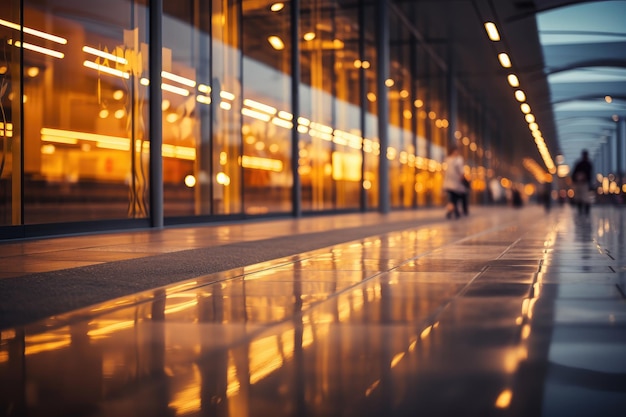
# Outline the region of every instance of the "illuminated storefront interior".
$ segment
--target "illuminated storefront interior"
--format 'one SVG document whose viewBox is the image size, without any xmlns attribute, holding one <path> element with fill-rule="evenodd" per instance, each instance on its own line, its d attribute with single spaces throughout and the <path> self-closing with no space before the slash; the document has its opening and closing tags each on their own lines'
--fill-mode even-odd
<svg viewBox="0 0 626 417">
<path fill-rule="evenodd" d="M 450 137 L 462 142 L 474 192 L 480 193 L 494 173 L 487 141 L 489 127 L 481 125 L 472 98 L 459 92 L 454 132 L 450 132 L 450 107 L 446 71 L 397 14 L 390 14 L 387 91 L 377 92 L 376 3 L 342 0 L 330 1 L 300 0 L 295 19 L 291 2 L 215 0 L 207 2 L 162 1 L 162 25 L 161 40 L 162 137 L 157 138 L 162 147 L 162 210 L 165 224 L 200 221 L 213 218 L 337 211 L 377 210 L 380 206 L 380 160 L 387 158 L 390 208 L 397 209 L 442 204 L 442 164 Z M 8 0 L 0 5 L 0 152 L 0 229 L 24 235 L 24 227 L 46 225 L 57 232 L 53 225 L 79 223 L 88 225 L 113 220 L 119 229 L 132 220 L 148 227 L 151 211 L 150 130 L 149 0 Z M 381 150 L 378 99 L 387 95 L 388 146 Z M 293 77 L 294 62 L 298 67 L 296 89 Z"/>
</svg>

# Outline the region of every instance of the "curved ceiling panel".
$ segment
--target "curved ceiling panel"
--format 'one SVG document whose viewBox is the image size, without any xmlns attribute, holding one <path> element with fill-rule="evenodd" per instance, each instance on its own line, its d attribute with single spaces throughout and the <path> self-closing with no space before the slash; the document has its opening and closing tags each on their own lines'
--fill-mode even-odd
<svg viewBox="0 0 626 417">
<path fill-rule="evenodd" d="M 571 166 L 579 156 L 582 148 L 588 149 L 593 157 L 610 138 L 615 136 L 618 118 L 626 116 L 626 23 L 626 1 L 585 1 L 559 7 L 553 2 L 538 0 L 538 9 L 545 8 L 536 14 L 537 26 L 544 59 L 544 70 L 549 85 L 552 109 L 554 117 L 556 141 L 566 164 Z"/>
</svg>

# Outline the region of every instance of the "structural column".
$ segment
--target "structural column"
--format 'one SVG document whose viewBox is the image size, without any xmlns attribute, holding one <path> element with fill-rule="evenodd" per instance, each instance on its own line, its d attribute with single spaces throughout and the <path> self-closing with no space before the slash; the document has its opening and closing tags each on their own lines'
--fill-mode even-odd
<svg viewBox="0 0 626 417">
<path fill-rule="evenodd" d="M 456 145 L 456 140 L 455 133 L 457 129 L 458 121 L 457 123 L 458 111 L 458 96 L 455 79 L 456 62 L 454 52 L 454 46 L 450 45 L 448 49 L 448 68 L 447 75 L 448 109 L 448 121 L 449 123 L 447 131 L 447 142 L 448 147 Z"/>
<path fill-rule="evenodd" d="M 162 138 L 162 99 L 161 80 L 162 58 L 162 20 L 163 0 L 150 0 L 149 5 L 149 77 L 150 81 L 149 90 L 149 116 L 150 146 L 150 218 L 151 226 L 155 228 L 162 228 L 164 224 L 163 195 Z"/>
<path fill-rule="evenodd" d="M 387 158 L 387 149 L 389 145 L 389 114 L 388 91 L 385 83 L 389 76 L 390 59 L 389 30 L 389 6 L 386 0 L 376 0 L 376 27 L 377 37 L 376 42 L 377 60 L 377 78 L 376 82 L 377 88 L 378 133 L 380 146 L 379 167 L 379 211 L 382 213 L 389 213 L 390 208 L 389 162 Z"/>
<path fill-rule="evenodd" d="M 626 158 L 624 158 L 624 148 L 626 148 L 626 117 L 620 117 L 617 123 L 617 173 L 617 177 L 619 181 L 620 186 L 624 183 L 623 179 L 624 175 L 624 163 L 626 162 Z"/>
<path fill-rule="evenodd" d="M 302 201 L 301 180 L 299 172 L 299 141 L 298 120 L 300 112 L 300 97 L 299 93 L 300 81 L 300 70 L 299 29 L 300 21 L 299 17 L 300 13 L 300 0 L 291 1 L 291 42 L 292 46 L 291 57 L 291 94 L 293 121 L 293 126 L 291 132 L 291 164 L 293 180 L 292 191 L 292 213 L 294 217 L 302 217 Z"/>
</svg>

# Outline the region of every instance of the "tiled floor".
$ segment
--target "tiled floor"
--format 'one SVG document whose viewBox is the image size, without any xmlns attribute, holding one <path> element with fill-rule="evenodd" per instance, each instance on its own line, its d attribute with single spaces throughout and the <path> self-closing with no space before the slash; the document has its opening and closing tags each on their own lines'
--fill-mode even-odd
<svg viewBox="0 0 626 417">
<path fill-rule="evenodd" d="M 625 210 L 613 207 L 594 207 L 590 217 L 581 217 L 568 207 L 555 208 L 547 216 L 540 207 L 504 208 L 476 209 L 468 219 L 441 221 L 441 213 L 397 213 L 397 219 L 415 221 L 415 226 L 307 251 L 300 254 L 176 282 L 168 286 L 120 298 L 27 325 L 2 330 L 0 344 L 0 415 L 15 416 L 418 416 L 626 416 L 626 279 Z M 27 258 L 52 260 L 51 268 L 64 267 L 57 262 L 102 262 L 271 237 L 325 231 L 341 234 L 341 229 L 380 222 L 374 215 L 274 221 L 254 224 L 109 235 L 88 239 L 70 237 L 10 246 L 14 266 L 3 271 L 5 279 L 25 279 Z"/>
</svg>

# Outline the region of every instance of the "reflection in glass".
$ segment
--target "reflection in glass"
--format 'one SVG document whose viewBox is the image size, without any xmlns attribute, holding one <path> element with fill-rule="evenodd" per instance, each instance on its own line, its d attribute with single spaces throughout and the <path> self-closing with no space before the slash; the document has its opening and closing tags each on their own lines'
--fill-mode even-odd
<svg viewBox="0 0 626 417">
<path fill-rule="evenodd" d="M 6 40 L 15 39 L 18 34 L 19 26 L 14 23 L 19 21 L 19 0 L 10 0 L 0 3 L 0 162 L 0 225 L 21 224 L 21 154 L 20 145 L 21 137 L 19 119 L 20 121 L 20 84 L 22 73 L 20 69 L 19 49 L 12 46 Z M 31 65 L 29 73 L 34 76 L 39 75 L 39 67 Z"/>
<path fill-rule="evenodd" d="M 374 209 L 379 205 L 379 158 L 389 158 L 390 197 L 393 208 L 441 203 L 441 167 L 447 135 L 446 72 L 398 13 L 418 13 L 413 4 L 399 5 L 391 15 L 390 78 L 387 83 L 389 102 L 389 148 L 379 149 L 377 112 L 375 26 L 374 5 L 342 0 L 327 2 L 301 0 L 298 39 L 301 84 L 296 97 L 292 97 L 291 60 L 294 47 L 290 3 L 221 1 L 186 3 L 164 0 L 162 30 L 162 139 L 164 215 L 174 223 L 188 218 L 226 215 L 288 213 L 292 211 L 292 195 L 300 195 L 303 211 Z M 59 0 L 24 0 L 24 28 L 19 27 L 20 1 L 10 0 L 0 5 L 0 33 L 5 40 L 0 48 L 0 208 L 0 225 L 34 224 L 148 217 L 150 136 L 147 131 L 148 45 L 146 0 L 114 0 L 105 4 L 92 0 L 69 3 Z M 464 107 L 457 123 L 477 148 L 466 155 L 474 178 L 484 174 L 481 168 L 481 125 L 463 119 L 480 120 L 480 112 Z M 297 155 L 301 194 L 293 192 L 292 156 Z M 294 121 L 292 101 L 299 99 L 299 117 Z M 291 149 L 294 128 L 299 135 L 298 150 Z M 23 103 L 24 127 L 17 115 Z M 19 90 L 23 73 L 23 93 Z M 459 101 L 472 102 L 472 96 Z"/>
</svg>

